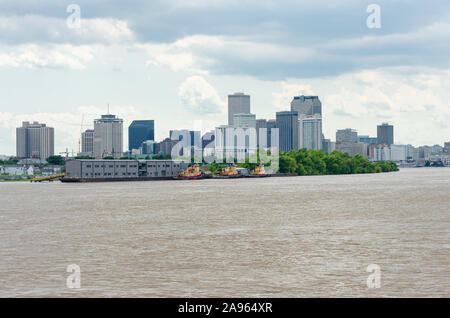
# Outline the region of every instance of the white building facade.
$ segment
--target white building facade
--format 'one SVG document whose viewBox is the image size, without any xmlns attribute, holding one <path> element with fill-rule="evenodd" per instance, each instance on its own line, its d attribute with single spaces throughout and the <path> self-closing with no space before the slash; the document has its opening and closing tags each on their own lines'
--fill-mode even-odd
<svg viewBox="0 0 450 318">
<path fill-rule="evenodd" d="M 102 158 L 107 156 L 111 156 L 115 158 L 120 158 L 123 153 L 123 120 L 113 115 L 102 115 L 100 119 L 96 119 L 94 122 L 94 139 L 93 150 L 95 158 Z"/>
<path fill-rule="evenodd" d="M 310 149 L 322 149 L 322 118 L 320 114 L 316 114 L 314 115 L 300 115 L 298 120 L 299 124 L 299 139 L 298 137 L 299 145 L 299 149 L 305 148 Z"/>
</svg>

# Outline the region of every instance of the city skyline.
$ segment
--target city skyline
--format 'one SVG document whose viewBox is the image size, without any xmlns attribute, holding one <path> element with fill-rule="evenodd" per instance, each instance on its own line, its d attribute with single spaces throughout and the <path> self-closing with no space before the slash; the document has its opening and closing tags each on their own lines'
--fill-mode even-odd
<svg viewBox="0 0 450 318">
<path fill-rule="evenodd" d="M 67 150 L 71 151 L 78 152 L 79 133 L 80 124 L 76 122 L 71 123 L 63 121 L 62 124 L 66 125 L 70 128 L 73 127 L 73 136 L 78 135 L 78 137 L 69 142 L 69 144 L 73 144 L 73 147 L 69 147 L 65 144 L 58 142 L 58 138 L 55 138 L 55 153 L 60 153 Z M 316 98 L 321 96 L 314 96 L 299 94 L 294 94 L 284 108 L 277 109 L 273 109 L 273 113 L 264 118 L 257 113 L 253 114 L 258 121 L 264 119 L 268 120 L 275 119 L 277 111 L 288 111 L 292 108 L 292 104 L 299 97 Z M 195 121 L 210 124 L 210 126 L 202 126 L 202 134 L 215 129 L 218 126 L 224 125 L 229 117 L 228 111 L 223 114 L 223 121 L 216 121 L 211 125 L 211 121 L 202 119 L 200 115 Z M 100 110 L 99 114 L 89 113 L 84 112 L 79 116 L 84 120 L 81 125 L 84 131 L 89 130 L 93 130 L 94 125 L 89 121 L 91 117 L 93 123 L 100 114 L 107 112 Z M 405 140 L 405 142 L 396 142 L 399 144 L 410 144 L 414 146 L 424 146 L 443 145 L 448 140 L 447 135 L 437 136 L 435 140 L 442 139 L 443 141 L 439 143 L 433 143 L 423 144 L 411 142 L 411 140 Z M 333 126 L 337 127 L 334 132 L 324 124 L 322 124 L 324 136 L 325 138 L 333 140 L 333 137 L 338 130 L 345 129 L 345 127 L 335 123 Z M 377 127 L 383 124 L 386 120 L 381 120 L 373 126 L 363 128 L 364 135 L 377 136 L 378 131 Z M 170 136 L 170 131 L 175 129 L 169 125 L 169 131 L 154 130 L 154 140 L 161 140 L 161 141 Z M 123 120 L 123 126 L 128 127 L 135 121 L 147 120 L 140 117 L 131 117 L 128 115 Z M 129 136 L 128 129 L 123 129 L 123 148 L 124 150 L 129 148 Z M 327 114 L 327 105 L 323 105 L 319 99 L 320 108 L 320 112 Z M 38 114 L 31 118 L 27 117 L 23 117 L 29 121 L 35 121 L 34 118 L 41 118 L 41 114 Z M 179 126 L 181 127 L 193 127 L 192 123 L 187 122 Z M 107 109 L 117 114 L 115 107 L 111 107 L 108 103 Z M 157 126 L 167 127 L 167 123 L 161 123 Z M 234 93 L 232 94 L 227 94 L 228 97 L 243 93 Z M 53 126 L 58 126 L 58 122 L 50 121 L 47 122 L 53 122 Z M 355 127 L 351 127 L 360 133 L 362 130 Z M 395 126 L 395 119 L 388 123 Z M 0 151 L 0 154 L 5 155 L 11 155 L 8 153 Z M 326 123 L 330 121 L 322 117 L 323 122 Z M 245 93 L 245 96 L 253 97 L 251 94 Z M 345 114 L 350 118 L 353 116 L 350 114 Z M 16 142 L 14 134 L 14 145 Z M 89 111 L 94 111 L 94 107 Z M 15 133 L 17 127 L 13 129 Z M 64 130 L 61 135 L 65 135 Z M 0 149 L 3 147 L 0 143 Z M 78 117 L 75 113 L 73 116 Z M 367 131 L 371 131 L 371 133 L 367 133 Z M 327 135 L 330 131 L 331 135 Z M 60 148 L 56 148 L 58 144 Z M 399 139 L 397 136 L 395 140 Z M 12 151 L 15 153 L 16 149 Z M 156 119 L 150 119 L 153 121 Z M 83 108 L 84 110 L 88 108 Z M 117 115 L 119 117 L 123 116 Z"/>
<path fill-rule="evenodd" d="M 80 29 L 67 27 L 67 4 L 44 1 L 37 7 L 12 2 L 0 4 L 0 84 L 4 89 L 0 111 L 0 154 L 12 155 L 15 151 L 15 128 L 25 121 L 45 122 L 59 132 L 55 142 L 55 153 L 78 148 L 81 118 L 84 114 L 83 130 L 94 128 L 88 125 L 111 104 L 111 112 L 124 119 L 124 126 L 129 126 L 134 119 L 158 119 L 154 139 L 163 140 L 170 129 L 194 129 L 195 120 L 203 119 L 206 131 L 227 122 L 227 95 L 243 91 L 252 97 L 252 112 L 259 118 L 274 119 L 274 112 L 288 110 L 293 96 L 304 95 L 320 96 L 323 106 L 323 123 L 325 139 L 334 136 L 336 130 L 351 127 L 366 135 L 375 136 L 377 124 L 388 122 L 396 126 L 396 142 L 413 146 L 443 144 L 450 135 L 450 93 L 447 88 L 450 83 L 449 48 L 445 45 L 450 3 L 443 1 L 433 8 L 420 1 L 409 1 L 407 11 L 400 2 L 379 1 L 383 22 L 380 28 L 371 29 L 366 26 L 367 4 L 354 1 L 334 3 L 330 8 L 313 3 L 285 1 L 276 6 L 253 1 L 243 5 L 235 1 L 196 2 L 188 5 L 178 1 L 169 1 L 159 4 L 136 1 L 125 4 L 113 1 L 108 9 L 85 0 L 79 1 L 81 24 Z M 123 7 L 138 3 L 141 9 L 132 14 Z M 128 148 L 128 132 L 124 131 L 124 148 Z M 186 25 L 180 33 L 180 20 Z M 246 19 L 250 12 L 254 19 Z"/>
<path fill-rule="evenodd" d="M 394 126 L 385 122 L 377 125 L 376 138 L 368 135 L 360 135 L 356 129 L 351 128 L 337 129 L 335 134 L 336 139 L 326 138 L 322 132 L 322 105 L 318 96 L 301 96 L 293 96 L 290 108 L 298 99 L 318 101 L 320 108 L 316 108 L 321 112 L 306 116 L 310 112 L 306 110 L 304 114 L 298 115 L 298 111 L 284 111 L 276 112 L 275 117 L 284 116 L 293 114 L 296 116 L 295 125 L 280 135 L 280 150 L 285 152 L 304 148 L 309 149 L 321 149 L 328 152 L 323 148 L 331 143 L 337 146 L 343 142 L 356 143 L 360 145 L 367 144 L 385 145 L 390 148 L 394 143 Z M 94 119 L 94 126 L 98 128 L 84 130 L 79 137 L 79 152 L 71 151 L 67 148 L 65 153 L 69 153 L 98 158 L 106 156 L 121 157 L 129 146 L 124 147 L 124 132 L 135 128 L 135 124 L 150 124 L 151 130 L 143 134 L 151 133 L 147 136 L 131 137 L 140 139 L 140 143 L 136 140 L 139 147 L 127 149 L 130 154 L 135 150 L 142 149 L 143 142 L 151 141 L 154 145 L 169 141 L 179 140 L 171 138 L 173 131 L 190 131 L 185 129 L 169 129 L 168 136 L 158 142 L 154 135 L 154 119 L 150 120 L 137 119 L 132 121 L 128 128 L 123 128 L 123 119 L 116 115 L 110 114 L 108 104 L 108 114 L 102 115 L 100 119 Z M 227 125 L 219 125 L 214 129 L 232 127 L 239 128 L 251 127 L 256 128 L 256 134 L 259 141 L 259 128 L 267 128 L 268 147 L 270 147 L 270 129 L 275 127 L 285 131 L 283 122 L 276 123 L 278 119 L 256 119 L 256 114 L 246 113 L 234 113 L 233 118 L 240 120 L 239 124 Z M 24 152 L 23 147 L 18 145 L 22 134 L 17 133 L 23 128 L 16 127 L 16 153 Z M 336 150 L 347 152 L 352 155 L 367 152 L 367 148 L 363 150 L 357 150 L 337 147 Z M 199 138 L 200 141 L 204 134 L 209 134 L 214 131 L 202 128 Z M 448 141 L 442 144 L 426 145 L 419 145 L 417 148 L 447 145 Z M 410 143 L 396 143 L 395 146 L 415 146 Z M 313 125 L 309 128 L 307 133 L 304 126 L 306 122 Z M 46 127 L 46 123 L 40 124 L 34 120 L 33 124 Z M 52 134 L 52 147 L 54 143 L 54 130 L 51 126 Z M 229 109 L 228 119 L 235 109 Z M 242 93 L 236 93 L 228 96 L 244 95 Z M 314 113 L 310 104 L 305 110 L 309 109 Z M 26 156 L 15 155 L 19 158 L 26 158 Z M 24 128 L 29 122 L 22 122 Z M 272 121 L 275 126 L 267 126 Z M 106 128 L 105 124 L 113 126 Z M 286 141 L 291 146 L 286 146 Z M 52 148 L 51 155 L 55 152 Z M 250 110 L 250 104 L 246 109 Z M 113 150 L 118 147 L 119 151 Z M 168 153 L 166 150 L 161 153 Z M 132 136 L 128 134 L 128 139 Z M 315 134 L 309 136 L 305 134 Z M 386 142 L 387 137 L 390 141 Z M 260 124 L 264 121 L 263 126 Z"/>
</svg>

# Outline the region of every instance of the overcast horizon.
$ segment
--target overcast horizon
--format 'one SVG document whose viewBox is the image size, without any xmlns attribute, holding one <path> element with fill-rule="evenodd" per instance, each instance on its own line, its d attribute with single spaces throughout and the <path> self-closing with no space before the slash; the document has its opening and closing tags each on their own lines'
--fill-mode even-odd
<svg viewBox="0 0 450 318">
<path fill-rule="evenodd" d="M 450 1 L 436 0 L 432 6 L 424 2 L 399 0 L 367 1 L 354 0 L 317 2 L 313 1 L 241 1 L 234 0 L 156 1 L 70 1 L 0 1 L 0 83 L 2 90 L 0 105 L 0 154 L 12 155 L 16 153 L 15 129 L 25 121 L 39 121 L 55 128 L 55 155 L 67 149 L 77 152 L 80 130 L 93 128 L 93 120 L 106 113 L 108 103 L 111 113 L 124 119 L 124 150 L 128 149 L 128 126 L 132 120 L 155 119 L 155 140 L 167 138 L 171 129 L 193 129 L 197 120 L 202 120 L 204 131 L 227 123 L 227 95 L 237 91 L 251 95 L 251 111 L 258 118 L 273 119 L 277 111 L 290 109 L 290 103 L 294 95 L 318 95 L 323 105 L 323 131 L 326 138 L 335 140 L 336 129 L 354 128 L 362 135 L 376 136 L 377 125 L 386 122 L 394 124 L 395 144 L 432 145 L 450 141 Z M 379 5 L 381 12 L 381 28 L 369 28 L 367 7 L 373 3 Z M 80 26 L 70 26 L 73 11 L 67 9 L 71 3 L 80 7 Z"/>
</svg>

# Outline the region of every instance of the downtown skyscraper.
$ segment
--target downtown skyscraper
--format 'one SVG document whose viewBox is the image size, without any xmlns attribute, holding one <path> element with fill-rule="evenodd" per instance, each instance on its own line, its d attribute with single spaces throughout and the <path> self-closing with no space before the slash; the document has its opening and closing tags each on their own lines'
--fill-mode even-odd
<svg viewBox="0 0 450 318">
<path fill-rule="evenodd" d="M 382 125 L 378 125 L 377 128 L 377 143 L 380 144 L 385 144 L 388 146 L 394 144 L 394 128 L 393 126 L 388 124 L 389 123 L 383 123 Z"/>
<path fill-rule="evenodd" d="M 314 149 L 319 150 L 317 149 L 322 149 L 322 118 L 320 114 L 317 114 L 308 116 L 303 115 L 299 117 L 299 148 Z"/>
<path fill-rule="evenodd" d="M 100 119 L 96 119 L 94 122 L 94 146 L 93 144 L 94 156 L 96 158 L 102 158 L 107 156 L 111 156 L 115 158 L 121 157 L 123 153 L 123 120 L 115 116 L 117 115 L 106 114 L 108 115 L 102 115 Z"/>
<path fill-rule="evenodd" d="M 85 130 L 87 131 L 82 132 L 81 141 L 81 151 L 80 155 L 93 156 L 94 142 L 94 133 L 95 131 L 91 129 Z"/>
<path fill-rule="evenodd" d="M 291 102 L 291 111 L 297 111 L 299 115 L 299 116 L 304 115 L 311 115 L 318 114 L 322 115 L 322 104 L 318 97 L 319 96 L 306 96 L 303 95 L 299 96 L 294 96 L 293 100 Z"/>
<path fill-rule="evenodd" d="M 298 112 L 294 111 L 283 111 L 276 113 L 276 126 L 279 130 L 279 149 L 284 152 L 288 152 L 292 150 L 299 150 L 299 144 L 298 140 L 299 136 L 298 119 Z"/>
<path fill-rule="evenodd" d="M 306 96 L 302 95 L 300 96 L 294 96 L 291 102 L 291 112 L 298 112 L 298 125 L 299 129 L 298 134 L 298 148 L 317 149 L 322 149 L 322 141 L 323 137 L 322 130 L 322 104 L 318 97 L 319 96 Z"/>
<path fill-rule="evenodd" d="M 16 128 L 16 154 L 18 158 L 37 158 L 44 160 L 54 154 L 54 128 L 45 126 L 47 125 L 36 122 L 31 123 L 29 122 L 23 122 L 21 127 Z"/>
<path fill-rule="evenodd" d="M 228 95 L 228 125 L 233 127 L 234 123 L 234 115 L 237 114 L 249 114 L 250 112 L 250 96 L 243 93 L 235 93 L 231 95 Z"/>
<path fill-rule="evenodd" d="M 128 129 L 129 145 L 129 151 L 132 151 L 134 149 L 139 149 L 144 141 L 154 141 L 154 120 L 134 120 L 131 124 Z"/>
</svg>

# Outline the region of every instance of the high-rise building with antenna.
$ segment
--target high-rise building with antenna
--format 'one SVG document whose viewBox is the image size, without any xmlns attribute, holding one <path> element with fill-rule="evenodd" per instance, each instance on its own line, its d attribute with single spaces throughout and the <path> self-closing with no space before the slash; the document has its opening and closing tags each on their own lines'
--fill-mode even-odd
<svg viewBox="0 0 450 318">
<path fill-rule="evenodd" d="M 109 156 L 116 158 L 120 158 L 123 154 L 123 119 L 118 118 L 114 115 L 109 114 L 109 104 L 108 107 L 108 114 L 102 115 L 100 119 L 94 119 L 94 129 L 93 152 L 95 158 L 103 158 Z"/>
</svg>

